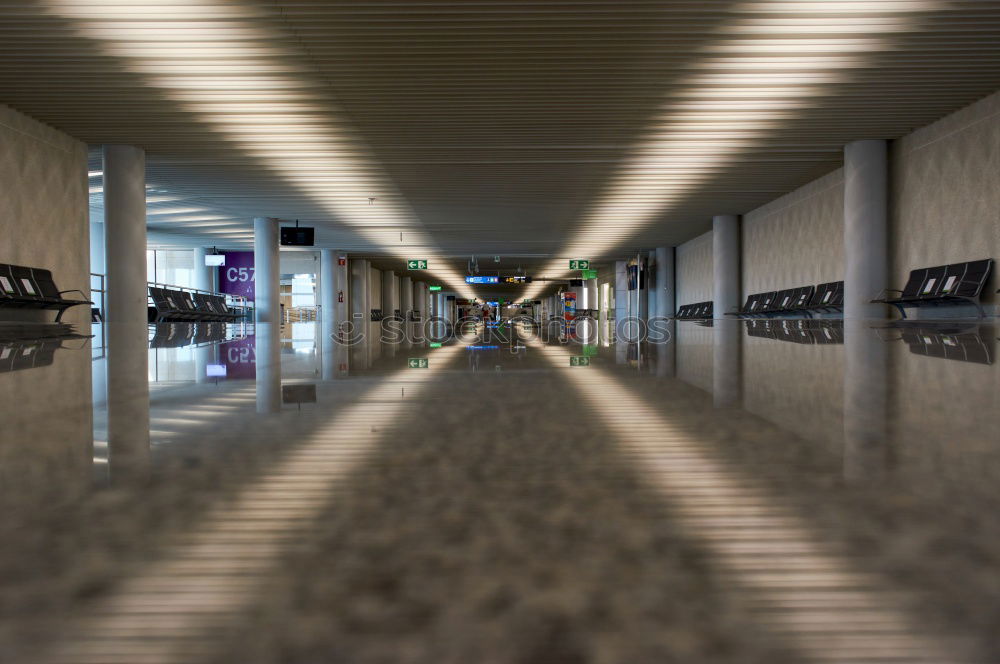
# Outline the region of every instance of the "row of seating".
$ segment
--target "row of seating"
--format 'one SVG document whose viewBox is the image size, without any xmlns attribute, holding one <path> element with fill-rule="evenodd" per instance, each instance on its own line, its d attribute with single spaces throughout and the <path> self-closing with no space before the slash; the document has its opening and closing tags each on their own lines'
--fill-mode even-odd
<svg viewBox="0 0 1000 664">
<path fill-rule="evenodd" d="M 713 317 L 714 306 L 712 301 L 683 305 L 678 308 L 675 318 L 679 320 L 696 320 L 709 318 Z"/>
<path fill-rule="evenodd" d="M 798 319 L 764 319 L 753 318 L 745 321 L 748 336 L 767 338 L 801 344 L 817 345 L 844 344 L 843 320 L 838 319 L 822 320 Z"/>
<path fill-rule="evenodd" d="M 744 318 L 788 314 L 803 314 L 810 315 L 817 312 L 835 312 L 842 311 L 844 295 L 844 281 L 838 281 L 820 284 L 816 286 L 804 286 L 790 289 L 753 294 L 749 296 L 738 312 L 727 312 L 726 315 Z"/>
<path fill-rule="evenodd" d="M 222 322 L 206 322 L 197 324 L 185 323 L 178 323 L 160 324 L 155 327 L 154 335 L 150 340 L 150 348 L 164 348 L 181 347 L 193 344 L 215 343 L 227 340 L 227 326 Z"/>
<path fill-rule="evenodd" d="M 918 330 L 903 330 L 902 337 L 912 353 L 932 357 L 982 364 L 993 364 L 994 344 L 992 336 L 988 333 L 984 335 L 976 331 L 970 331 L 954 333 L 918 329 Z"/>
<path fill-rule="evenodd" d="M 234 322 L 243 318 L 245 313 L 232 309 L 225 303 L 225 295 L 201 293 L 149 286 L 149 296 L 153 306 L 149 308 L 149 322 L 155 323 L 168 322 Z"/>
<path fill-rule="evenodd" d="M 54 282 L 51 271 L 45 269 L 5 264 L 0 264 L 0 306 L 10 308 L 57 310 L 56 321 L 60 321 L 65 311 L 76 306 L 93 305 L 82 291 L 76 289 L 60 291 Z M 84 299 L 77 299 L 62 297 L 68 293 L 79 293 Z"/>
<path fill-rule="evenodd" d="M 984 317 L 984 311 L 979 302 L 980 295 L 987 281 L 993 262 L 992 258 L 974 261 L 911 270 L 907 283 L 902 290 L 888 289 L 871 302 L 893 305 L 904 318 L 907 318 L 905 308 L 962 304 L 971 304 L 977 308 L 980 318 Z M 889 293 L 899 293 L 897 297 L 889 297 Z"/>
</svg>

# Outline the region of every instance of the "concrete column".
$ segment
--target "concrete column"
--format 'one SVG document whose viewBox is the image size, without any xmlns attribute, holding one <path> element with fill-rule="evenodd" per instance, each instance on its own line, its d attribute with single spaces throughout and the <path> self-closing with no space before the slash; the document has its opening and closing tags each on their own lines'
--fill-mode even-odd
<svg viewBox="0 0 1000 664">
<path fill-rule="evenodd" d="M 429 311 L 427 303 L 427 286 L 425 282 L 419 281 L 415 281 L 412 286 L 413 292 L 413 303 L 412 307 L 414 311 L 418 311 L 421 319 L 426 320 L 429 315 Z"/>
<path fill-rule="evenodd" d="M 630 314 L 627 266 L 627 261 L 615 261 L 615 324 L 617 330 L 621 330 L 624 326 L 624 322 Z"/>
<path fill-rule="evenodd" d="M 369 268 L 368 261 L 363 259 L 350 259 L 350 304 L 351 318 L 359 332 L 367 330 L 367 323 L 370 319 L 370 302 L 368 289 L 369 279 Z"/>
<path fill-rule="evenodd" d="M 844 319 L 883 318 L 886 313 L 885 305 L 869 303 L 888 284 L 888 146 L 885 140 L 863 140 L 850 143 L 844 148 L 844 254 L 845 258 L 844 287 Z"/>
<path fill-rule="evenodd" d="M 657 294 L 660 266 L 657 260 L 657 254 L 655 249 L 648 252 L 647 261 L 647 310 L 649 318 L 653 318 L 659 315 Z"/>
<path fill-rule="evenodd" d="M 599 309 L 599 297 L 598 292 L 597 279 L 595 278 L 584 281 L 584 287 L 583 291 L 585 295 L 583 300 L 584 304 L 581 308 L 594 309 Z"/>
<path fill-rule="evenodd" d="M 675 295 L 676 291 L 675 268 L 675 253 L 673 247 L 660 247 L 655 250 L 656 258 L 656 316 L 663 317 L 672 317 L 676 310 Z"/>
<path fill-rule="evenodd" d="M 109 458 L 112 476 L 133 477 L 145 475 L 150 463 L 149 421 L 146 241 L 145 158 L 143 149 L 130 146 L 109 145 L 103 148 L 107 306 L 107 385 Z"/>
<path fill-rule="evenodd" d="M 321 264 L 320 279 L 321 315 L 323 320 L 331 324 L 331 329 L 335 332 L 339 330 L 342 323 L 348 320 L 348 270 L 346 254 L 338 250 L 324 249 L 321 252 Z"/>
<path fill-rule="evenodd" d="M 636 290 L 630 293 L 632 300 L 632 307 L 633 315 L 644 321 L 648 320 L 649 313 L 647 292 L 649 284 L 647 267 L 645 258 L 641 253 L 636 257 L 637 263 L 637 273 Z"/>
<path fill-rule="evenodd" d="M 387 318 L 394 315 L 394 310 L 399 309 L 398 294 L 396 290 L 396 273 L 387 270 L 382 273 L 382 307 L 383 315 Z"/>
<path fill-rule="evenodd" d="M 279 228 L 277 219 L 259 217 L 254 219 L 255 315 L 255 322 L 280 324 L 280 274 L 279 251 Z"/>
<path fill-rule="evenodd" d="M 725 319 L 724 313 L 738 311 L 741 301 L 740 230 L 739 216 L 735 215 L 718 215 L 713 218 L 713 285 L 714 319 Z"/>
<path fill-rule="evenodd" d="M 215 274 L 216 268 L 205 265 L 205 258 L 210 252 L 207 248 L 203 247 L 193 248 L 193 287 L 199 290 L 210 291 L 215 291 Z"/>
<path fill-rule="evenodd" d="M 410 313 L 414 308 L 414 289 L 411 277 L 405 276 L 400 278 L 399 283 L 399 308 L 404 319 L 409 321 Z"/>
<path fill-rule="evenodd" d="M 425 282 L 417 281 L 412 284 L 413 310 L 417 312 L 420 320 L 414 324 L 413 331 L 413 339 L 416 343 L 424 341 L 425 324 L 429 316 L 429 312 L 427 302 L 427 287 Z"/>
<path fill-rule="evenodd" d="M 147 323 L 147 313 L 145 158 L 143 149 L 130 146 L 108 145 L 103 149 L 106 260 L 108 300 L 107 323 Z"/>
</svg>

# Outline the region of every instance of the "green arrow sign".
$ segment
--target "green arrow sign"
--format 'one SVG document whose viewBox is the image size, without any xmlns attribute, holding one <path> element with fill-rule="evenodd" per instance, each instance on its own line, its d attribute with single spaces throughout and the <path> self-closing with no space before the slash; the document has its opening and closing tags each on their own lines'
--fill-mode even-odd
<svg viewBox="0 0 1000 664">
<path fill-rule="evenodd" d="M 408 367 L 411 368 L 426 369 L 429 365 L 428 359 L 424 358 L 408 358 Z"/>
<path fill-rule="evenodd" d="M 411 270 L 426 269 L 428 268 L 428 261 L 425 259 L 407 259 L 407 269 Z"/>
<path fill-rule="evenodd" d="M 569 260 L 569 268 L 572 270 L 582 270 L 589 269 L 590 265 L 590 261 L 581 259 Z"/>
<path fill-rule="evenodd" d="M 590 358 L 585 356 L 574 356 L 570 358 L 570 366 L 590 366 Z"/>
<path fill-rule="evenodd" d="M 581 269 L 581 279 L 596 279 L 598 276 L 597 270 L 587 269 Z"/>
</svg>

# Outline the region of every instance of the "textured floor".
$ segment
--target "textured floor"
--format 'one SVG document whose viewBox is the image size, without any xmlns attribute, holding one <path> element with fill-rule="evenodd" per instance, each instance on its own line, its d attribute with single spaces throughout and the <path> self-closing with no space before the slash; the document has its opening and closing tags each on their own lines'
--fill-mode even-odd
<svg viewBox="0 0 1000 664">
<path fill-rule="evenodd" d="M 0 434 L 3 467 L 0 572 L 0 660 L 18 662 L 232 662 L 484 663 L 837 662 L 1000 662 L 1000 553 L 997 364 L 925 356 L 882 332 L 862 342 L 887 353 L 882 376 L 868 372 L 859 394 L 844 363 L 859 350 L 849 344 L 805 345 L 692 326 L 678 327 L 668 347 L 580 347 L 525 342 L 515 351 L 487 337 L 480 348 L 372 347 L 352 351 L 348 374 L 324 380 L 324 351 L 286 344 L 281 357 L 281 385 L 316 385 L 316 403 L 266 405 L 271 374 L 196 383 L 197 350 L 155 349 L 151 403 L 152 457 L 144 473 L 123 473 L 100 444 L 109 414 L 97 407 L 93 435 L 88 404 L 48 399 L 50 418 L 34 417 L 36 400 L 78 377 L 86 384 L 102 364 L 67 348 L 57 351 L 52 365 L 0 375 L 0 397 L 30 395 Z M 739 347 L 737 382 L 716 370 L 733 356 L 722 340 Z M 879 396 L 872 384 L 884 385 L 878 411 L 849 395 Z M 210 351 L 209 362 L 225 363 L 234 342 Z M 428 368 L 408 369 L 412 357 L 428 358 Z"/>
</svg>

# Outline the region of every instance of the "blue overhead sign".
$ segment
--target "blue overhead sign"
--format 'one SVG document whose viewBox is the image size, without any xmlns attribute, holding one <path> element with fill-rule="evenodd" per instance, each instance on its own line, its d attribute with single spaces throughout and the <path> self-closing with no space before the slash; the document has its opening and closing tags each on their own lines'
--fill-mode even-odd
<svg viewBox="0 0 1000 664">
<path fill-rule="evenodd" d="M 473 284 L 499 284 L 499 276 L 466 276 L 465 279 L 466 283 Z"/>
</svg>

